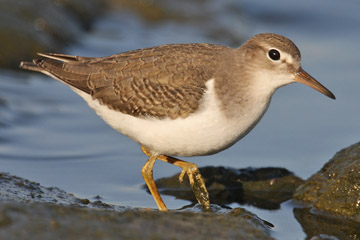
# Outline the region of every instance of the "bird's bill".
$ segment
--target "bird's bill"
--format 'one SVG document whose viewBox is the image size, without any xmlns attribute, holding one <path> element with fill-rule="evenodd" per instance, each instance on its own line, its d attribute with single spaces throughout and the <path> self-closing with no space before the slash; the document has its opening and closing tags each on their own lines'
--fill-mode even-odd
<svg viewBox="0 0 360 240">
<path fill-rule="evenodd" d="M 310 75 L 300 67 L 299 71 L 295 74 L 295 76 L 294 80 L 300 83 L 302 83 L 316 90 L 333 99 L 335 99 L 335 95 L 325 87 L 319 82 L 316 80 Z"/>
</svg>

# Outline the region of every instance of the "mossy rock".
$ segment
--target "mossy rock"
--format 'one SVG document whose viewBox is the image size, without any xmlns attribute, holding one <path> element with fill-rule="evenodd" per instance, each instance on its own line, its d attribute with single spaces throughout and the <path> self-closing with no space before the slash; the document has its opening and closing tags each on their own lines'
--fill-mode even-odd
<svg viewBox="0 0 360 240">
<path fill-rule="evenodd" d="M 294 196 L 295 199 L 310 203 L 318 209 L 348 218 L 360 222 L 360 142 L 338 152 L 321 170 L 312 176 L 301 186 L 297 190 Z"/>
</svg>

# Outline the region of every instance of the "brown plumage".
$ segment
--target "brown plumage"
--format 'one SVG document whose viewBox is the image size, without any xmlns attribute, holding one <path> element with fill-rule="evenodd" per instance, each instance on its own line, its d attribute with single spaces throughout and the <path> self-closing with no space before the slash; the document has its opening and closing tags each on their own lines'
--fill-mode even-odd
<svg viewBox="0 0 360 240">
<path fill-rule="evenodd" d="M 174 119 L 180 117 L 184 118 L 198 109 L 202 96 L 205 91 L 205 82 L 213 77 L 219 64 L 219 60 L 230 48 L 224 46 L 209 44 L 172 44 L 136 50 L 101 58 L 92 58 L 73 56 L 61 54 L 38 54 L 42 57 L 31 62 L 22 62 L 21 67 L 27 69 L 41 72 L 52 76 L 75 88 L 87 93 L 113 110 L 139 117 L 169 118 Z"/>
</svg>

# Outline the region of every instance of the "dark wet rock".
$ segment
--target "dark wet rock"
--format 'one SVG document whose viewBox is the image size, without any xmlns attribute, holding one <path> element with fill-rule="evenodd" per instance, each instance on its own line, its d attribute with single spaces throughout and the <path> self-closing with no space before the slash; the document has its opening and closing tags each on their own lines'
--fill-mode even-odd
<svg viewBox="0 0 360 240">
<path fill-rule="evenodd" d="M 310 203 L 320 211 L 325 211 L 329 214 L 337 215 L 360 222 L 360 142 L 338 152 L 320 171 L 309 178 L 303 185 L 299 187 L 294 196 L 295 199 Z"/>
<path fill-rule="evenodd" d="M 211 203 L 218 204 L 222 206 L 228 204 L 235 202 L 242 204 L 248 204 L 256 206 L 260 208 L 269 209 L 278 209 L 281 203 L 291 198 L 296 188 L 302 184 L 303 180 L 295 176 L 287 170 L 282 168 L 266 168 L 254 169 L 250 168 L 244 169 L 235 169 L 220 167 L 204 167 L 199 169 L 203 177 L 209 193 Z M 187 177 L 184 178 L 184 182 L 180 184 L 178 179 L 179 173 L 169 178 L 158 179 L 156 183 L 161 194 L 171 195 L 177 198 L 196 202 L 195 196 L 191 190 L 189 184 Z"/>
<path fill-rule="evenodd" d="M 69 240 L 74 239 L 78 240 L 83 239 L 251 239 L 272 239 L 264 228 L 256 226 L 247 220 L 241 217 L 231 215 L 204 213 L 180 212 L 169 212 L 165 213 L 154 211 L 127 211 L 117 212 L 105 210 L 103 211 L 70 207 L 63 207 L 50 204 L 46 204 L 34 203 L 30 204 L 8 203 L 0 204 L 0 239 L 35 239 L 39 240 L 46 239 L 65 239 Z"/>
<path fill-rule="evenodd" d="M 327 240 L 338 239 L 344 240 L 346 239 L 353 240 L 360 239 L 360 223 L 355 221 L 349 220 L 342 218 L 336 217 L 328 214 L 326 215 L 317 212 L 310 208 L 294 208 L 293 212 L 296 219 L 301 225 L 304 232 L 306 233 L 307 237 L 306 239 L 329 239 Z"/>
<path fill-rule="evenodd" d="M 258 217 L 258 216 L 251 212 L 243 208 L 234 208 L 227 214 L 230 216 L 240 216 L 249 220 L 258 225 L 267 227 L 271 228 L 276 227 L 271 223 L 269 222 Z"/>
<path fill-rule="evenodd" d="M 83 207 L 103 209 L 122 210 L 124 209 L 124 207 L 109 205 L 104 203 L 97 199 L 93 202 L 87 199 L 83 199 L 76 197 L 72 194 L 66 192 L 58 188 L 54 187 L 46 187 L 42 186 L 38 183 L 30 181 L 26 179 L 12 175 L 8 173 L 4 173 L 0 172 L 0 202 L 7 202 L 30 203 L 52 203 L 58 205 L 66 206 Z"/>
<path fill-rule="evenodd" d="M 17 0 L 0 0 L 0 67 L 4 67 L 17 68 L 21 60 L 32 59 L 36 52 L 58 51 L 71 42 L 75 41 L 86 28 L 88 28 L 90 20 L 101 13 L 101 0 L 62 0 L 58 1 L 38 0 L 27 1 Z"/>
<path fill-rule="evenodd" d="M 78 240 L 85 239 L 213 239 L 271 239 L 269 232 L 270 223 L 262 220 L 255 215 L 243 209 L 224 210 L 217 206 L 213 206 L 211 212 L 200 212 L 195 210 L 162 212 L 143 209 L 131 209 L 107 204 L 100 201 L 100 196 L 95 197 L 96 201 L 92 202 L 86 199 L 80 199 L 57 188 L 47 188 L 28 180 L 5 173 L 0 173 L 0 239 L 35 239 L 39 240 L 46 239 L 74 239 Z"/>
<path fill-rule="evenodd" d="M 24 202 L 28 203 L 33 202 L 41 202 L 54 203 L 64 205 L 69 205 L 81 202 L 73 196 L 57 188 L 52 187 L 48 188 L 41 186 L 37 183 L 12 175 L 8 173 L 0 173 L 0 201 L 3 202 L 9 201 Z"/>
<path fill-rule="evenodd" d="M 204 212 L 218 214 L 222 214 L 232 216 L 240 217 L 246 219 L 256 225 L 262 228 L 266 231 L 274 227 L 274 225 L 270 222 L 260 218 L 255 214 L 249 211 L 244 208 L 238 207 L 233 209 L 228 207 L 223 207 L 219 205 L 215 204 L 210 204 L 210 208 L 205 210 L 204 209 L 202 205 L 198 203 L 195 203 L 187 206 L 185 206 L 178 210 L 178 211 L 182 211 L 198 213 L 202 213 Z"/>
</svg>

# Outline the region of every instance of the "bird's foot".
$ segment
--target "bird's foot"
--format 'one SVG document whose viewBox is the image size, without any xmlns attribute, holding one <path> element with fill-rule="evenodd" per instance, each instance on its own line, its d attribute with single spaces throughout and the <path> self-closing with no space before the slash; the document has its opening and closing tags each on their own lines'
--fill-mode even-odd
<svg viewBox="0 0 360 240">
<path fill-rule="evenodd" d="M 185 175 L 186 174 L 188 175 L 189 181 L 191 188 L 194 193 L 197 200 L 206 210 L 210 209 L 210 204 L 209 195 L 199 170 L 196 164 L 187 162 L 179 159 L 164 155 L 158 155 L 157 158 L 158 159 L 165 162 L 170 163 L 183 169 L 179 176 L 179 182 L 182 183 Z M 152 155 L 151 151 L 147 148 L 143 146 L 141 146 L 141 150 L 148 156 L 152 156 Z"/>
<path fill-rule="evenodd" d="M 186 165 L 182 167 L 182 171 L 179 176 L 179 182 L 182 183 L 183 181 L 184 175 L 187 174 L 189 179 L 189 181 L 191 188 L 194 193 L 197 200 L 206 210 L 210 209 L 210 204 L 209 195 L 206 187 L 197 165 L 192 163 L 187 163 Z"/>
</svg>

